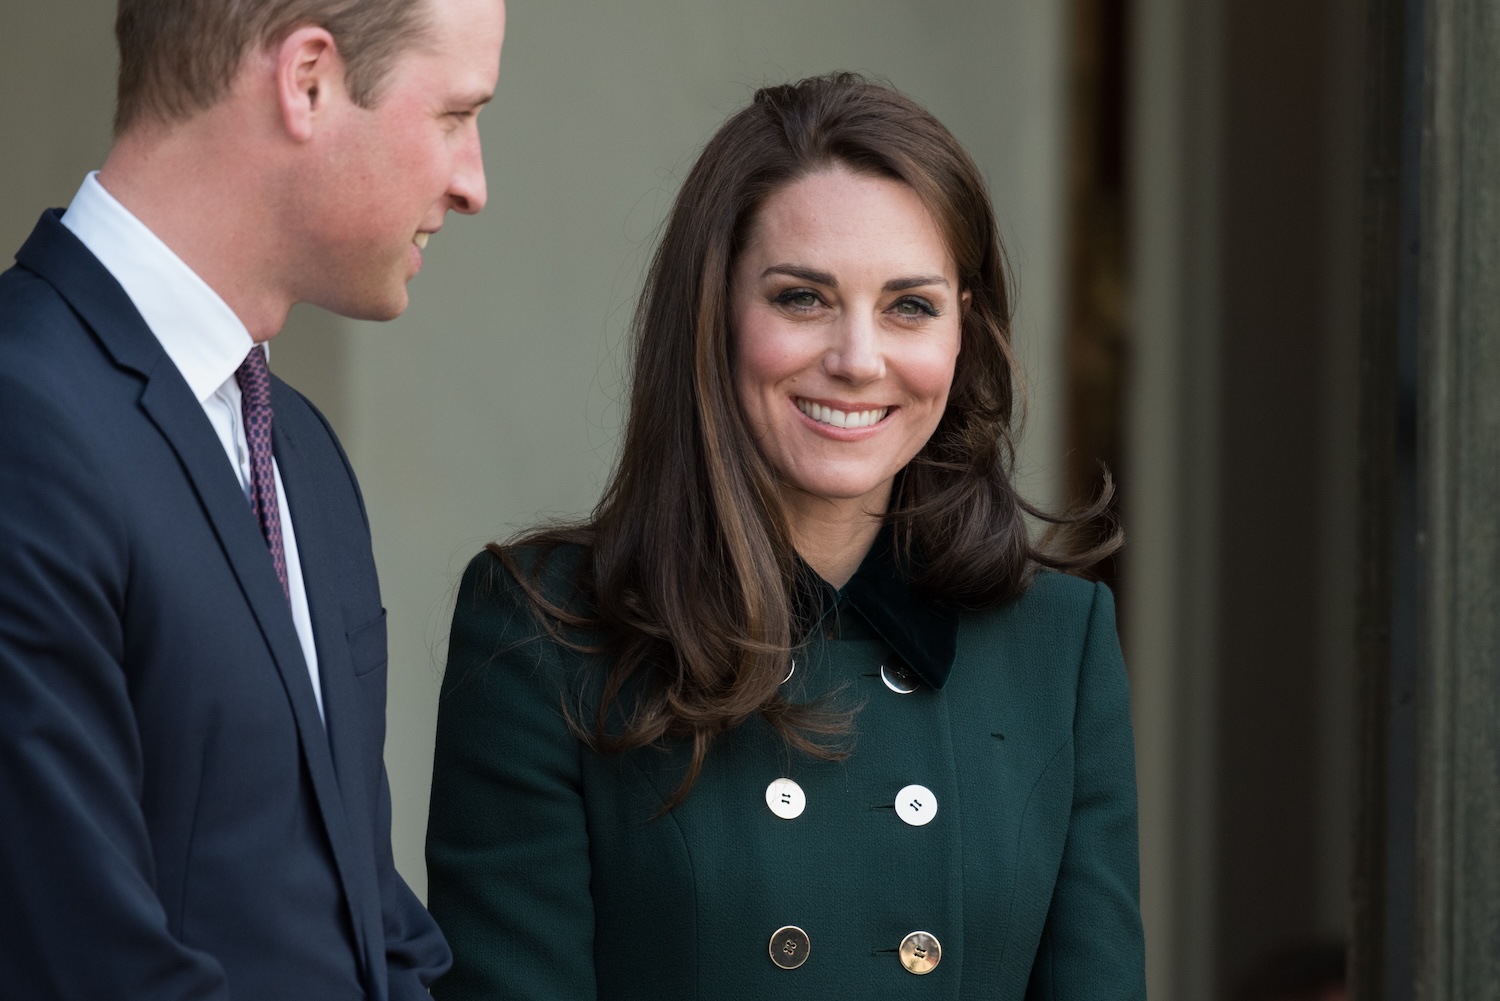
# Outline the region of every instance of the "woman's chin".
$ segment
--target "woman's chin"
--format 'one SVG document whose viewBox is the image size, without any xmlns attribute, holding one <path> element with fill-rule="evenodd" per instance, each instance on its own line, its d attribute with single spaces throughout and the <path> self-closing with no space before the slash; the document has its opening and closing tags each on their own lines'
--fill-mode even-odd
<svg viewBox="0 0 1500 1001">
<path fill-rule="evenodd" d="M 817 479 L 803 478 L 786 483 L 787 500 L 795 506 L 813 505 L 849 508 L 852 512 L 883 513 L 887 505 L 892 478 L 858 477 L 830 477 Z"/>
</svg>

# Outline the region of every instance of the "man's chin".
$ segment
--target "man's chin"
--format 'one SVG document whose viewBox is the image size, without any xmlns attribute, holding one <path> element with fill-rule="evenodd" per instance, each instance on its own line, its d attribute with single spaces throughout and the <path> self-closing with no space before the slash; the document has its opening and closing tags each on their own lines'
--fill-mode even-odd
<svg viewBox="0 0 1500 1001">
<path fill-rule="evenodd" d="M 398 289 L 390 290 L 387 294 L 355 297 L 331 297 L 329 301 L 316 303 L 329 311 L 351 319 L 383 322 L 397 318 L 408 309 L 409 299 L 405 285 L 401 284 Z"/>
<path fill-rule="evenodd" d="M 395 319 L 405 312 L 409 304 L 409 299 L 403 295 L 399 302 L 391 303 L 381 307 L 373 309 L 362 315 L 353 316 L 350 318 L 383 322 Z"/>
</svg>

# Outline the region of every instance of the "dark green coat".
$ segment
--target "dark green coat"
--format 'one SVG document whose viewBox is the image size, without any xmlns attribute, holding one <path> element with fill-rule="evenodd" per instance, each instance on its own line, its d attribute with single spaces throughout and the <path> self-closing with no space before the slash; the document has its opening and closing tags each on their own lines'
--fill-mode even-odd
<svg viewBox="0 0 1500 1001">
<path fill-rule="evenodd" d="M 842 593 L 826 589 L 826 615 L 798 656 L 788 693 L 801 700 L 840 689 L 834 704 L 858 705 L 852 755 L 843 762 L 821 762 L 789 751 L 758 718 L 716 744 L 687 802 L 661 819 L 652 819 L 681 776 L 682 749 L 600 757 L 570 733 L 561 707 L 589 701 L 601 666 L 545 638 L 510 577 L 488 553 L 471 563 L 459 595 L 440 707 L 428 847 L 430 906 L 455 951 L 455 969 L 432 992 L 438 999 L 601 999 L 607 1001 L 924 998 L 1085 1000 L 1145 998 L 1139 912 L 1135 786 L 1127 688 L 1108 588 L 1045 572 L 1024 597 L 990 613 L 950 613 L 912 595 L 887 560 L 874 551 Z M 942 944 L 938 965 L 923 976 L 909 973 L 898 950 L 913 931 L 927 931 Z M 806 961 L 788 970 L 771 961 L 772 935 L 786 925 L 807 933 Z M 768 784 L 792 778 L 806 799 L 801 815 L 784 820 L 768 806 Z M 882 680 L 881 665 L 905 672 L 913 692 L 899 695 Z M 911 784 L 924 787 L 923 803 L 897 809 L 896 793 Z M 553 570 L 548 580 L 566 594 L 566 570 Z M 922 827 L 902 820 L 935 808 Z"/>
</svg>

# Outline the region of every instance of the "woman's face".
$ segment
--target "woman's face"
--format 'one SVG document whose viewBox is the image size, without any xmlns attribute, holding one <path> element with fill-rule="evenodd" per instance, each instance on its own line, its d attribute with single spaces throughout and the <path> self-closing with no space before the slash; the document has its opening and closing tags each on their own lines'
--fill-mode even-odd
<svg viewBox="0 0 1500 1001">
<path fill-rule="evenodd" d="M 787 502 L 794 510 L 811 497 L 874 514 L 886 511 L 893 479 L 927 442 L 944 412 L 960 344 L 961 299 L 956 268 L 940 230 L 915 191 L 903 183 L 837 167 L 806 176 L 773 193 L 762 207 L 733 273 L 731 316 L 736 355 L 734 375 L 739 402 L 762 454 L 780 477 Z"/>
</svg>

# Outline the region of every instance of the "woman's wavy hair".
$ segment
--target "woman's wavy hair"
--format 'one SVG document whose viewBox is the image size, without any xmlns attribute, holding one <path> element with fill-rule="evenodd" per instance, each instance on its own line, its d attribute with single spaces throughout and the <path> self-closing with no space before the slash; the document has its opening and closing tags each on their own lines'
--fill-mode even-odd
<svg viewBox="0 0 1500 1001">
<path fill-rule="evenodd" d="M 758 714 L 792 746 L 820 758 L 842 757 L 850 713 L 786 700 L 781 690 L 792 650 L 810 624 L 798 621 L 794 596 L 799 564 L 781 507 L 776 475 L 758 450 L 734 391 L 730 304 L 731 274 L 761 207 L 772 194 L 805 175 L 836 167 L 906 183 L 920 196 L 946 238 L 965 294 L 960 350 L 946 410 L 929 442 L 897 477 L 888 514 L 898 560 L 911 583 L 933 599 L 971 610 L 995 606 L 1023 593 L 1039 567 L 1081 571 L 1119 548 L 1118 530 L 1086 547 L 1080 530 L 1105 514 L 1111 487 L 1083 511 L 1053 516 L 1024 501 L 1012 484 L 1020 372 L 1010 344 L 1011 305 L 1005 261 L 989 197 L 977 167 L 946 127 L 904 94 L 852 74 L 837 73 L 762 89 L 710 139 L 679 192 L 653 260 L 634 320 L 634 356 L 625 441 L 611 480 L 590 520 L 533 531 L 493 550 L 515 575 L 554 639 L 601 654 L 608 666 L 597 706 L 570 713 L 576 732 L 602 752 L 620 752 L 686 738 L 692 753 L 683 780 L 665 809 L 678 805 L 692 787 L 716 738 Z M 585 551 L 574 595 L 560 597 L 544 584 L 548 552 L 567 542 Z M 1027 516 L 1050 526 L 1039 542 L 1031 539 Z"/>
</svg>

